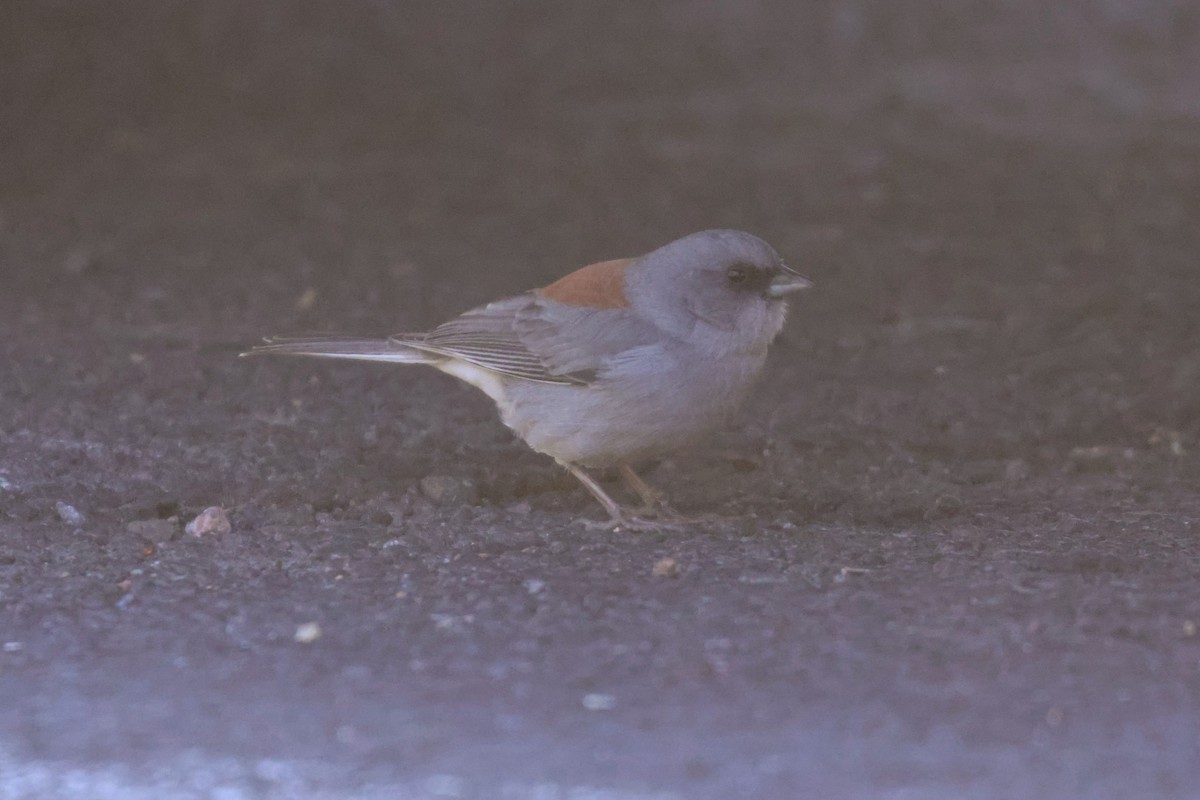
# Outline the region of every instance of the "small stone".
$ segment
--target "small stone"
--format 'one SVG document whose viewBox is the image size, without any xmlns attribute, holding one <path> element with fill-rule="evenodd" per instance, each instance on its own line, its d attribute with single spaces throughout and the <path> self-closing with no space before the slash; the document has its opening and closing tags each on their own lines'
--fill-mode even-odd
<svg viewBox="0 0 1200 800">
<path fill-rule="evenodd" d="M 217 505 L 206 509 L 188 524 L 185 529 L 188 534 L 199 537 L 210 534 L 227 534 L 233 529 L 225 510 Z"/>
<path fill-rule="evenodd" d="M 389 526 L 393 524 L 394 520 L 393 514 L 387 509 L 374 509 L 368 514 L 368 519 L 372 524 L 382 526 Z"/>
<path fill-rule="evenodd" d="M 314 621 L 301 624 L 297 628 L 294 634 L 294 640 L 299 643 L 306 644 L 314 642 L 322 636 L 322 629 L 318 623 Z"/>
<path fill-rule="evenodd" d="M 528 579 L 524 581 L 523 585 L 527 592 L 532 595 L 536 595 L 543 591 L 545 585 L 544 581 L 537 579 Z"/>
<path fill-rule="evenodd" d="M 845 582 L 849 577 L 869 574 L 872 571 L 868 568 L 847 566 L 843 566 L 834 577 L 834 581 L 840 583 Z"/>
<path fill-rule="evenodd" d="M 1187 637 L 1194 637 L 1197 633 L 1197 624 L 1191 620 L 1185 620 L 1183 624 L 1183 634 Z"/>
<path fill-rule="evenodd" d="M 460 634 L 466 632 L 470 624 L 474 622 L 474 615 L 470 614 L 464 615 L 457 615 L 446 613 L 431 613 L 430 618 L 437 630 Z"/>
<path fill-rule="evenodd" d="M 581 701 L 584 708 L 590 711 L 605 711 L 615 709 L 617 701 L 616 697 L 610 694 L 596 693 L 589 693 L 583 697 Z"/>
<path fill-rule="evenodd" d="M 305 290 L 295 302 L 294 307 L 297 312 L 302 312 L 311 310 L 315 304 L 319 296 L 316 289 L 310 287 Z"/>
<path fill-rule="evenodd" d="M 469 479 L 444 475 L 430 475 L 421 479 L 420 484 L 421 492 L 435 504 L 447 506 L 468 505 L 474 504 L 477 499 L 477 488 L 475 482 Z"/>
<path fill-rule="evenodd" d="M 57 501 L 55 505 L 55 511 L 60 520 L 71 525 L 81 525 L 85 520 L 85 516 L 73 506 L 62 501 Z"/>
<path fill-rule="evenodd" d="M 126 529 L 129 533 L 137 535 L 147 539 L 158 539 L 169 538 L 174 535 L 177 529 L 177 523 L 165 519 L 135 520 L 127 524 Z"/>
<path fill-rule="evenodd" d="M 681 568 L 676 559 L 667 557 L 659 560 L 652 566 L 652 575 L 656 577 L 676 578 L 681 574 Z"/>
<path fill-rule="evenodd" d="M 761 468 L 762 464 L 759 460 L 742 456 L 728 457 L 727 462 L 735 472 L 746 473 L 753 472 Z"/>
</svg>

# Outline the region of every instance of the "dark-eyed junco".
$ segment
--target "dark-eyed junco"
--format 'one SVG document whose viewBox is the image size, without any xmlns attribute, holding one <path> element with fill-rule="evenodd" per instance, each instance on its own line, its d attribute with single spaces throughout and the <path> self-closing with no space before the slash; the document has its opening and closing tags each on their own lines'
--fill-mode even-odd
<svg viewBox="0 0 1200 800">
<path fill-rule="evenodd" d="M 611 515 L 605 527 L 649 528 L 660 524 L 626 512 L 583 468 L 613 466 L 648 508 L 664 508 L 661 497 L 635 474 L 630 464 L 671 451 L 713 430 L 738 406 L 764 364 L 768 348 L 784 323 L 787 296 L 812 284 L 786 266 L 773 248 L 754 235 L 732 230 L 709 230 L 686 236 L 638 258 L 609 261 L 588 265 L 542 288 L 467 311 L 427 333 L 401 334 L 382 340 L 335 338 L 275 338 L 245 354 L 277 354 L 429 365 L 478 387 L 496 402 L 503 422 L 536 451 L 550 456 L 579 479 Z"/>
</svg>

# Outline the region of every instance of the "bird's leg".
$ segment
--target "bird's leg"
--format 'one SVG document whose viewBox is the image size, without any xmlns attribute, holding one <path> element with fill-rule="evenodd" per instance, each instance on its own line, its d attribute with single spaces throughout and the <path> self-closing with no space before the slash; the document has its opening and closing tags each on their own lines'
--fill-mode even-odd
<svg viewBox="0 0 1200 800">
<path fill-rule="evenodd" d="M 601 523 L 585 522 L 585 526 L 613 530 L 622 528 L 633 530 L 647 531 L 678 527 L 662 521 L 647 520 L 636 516 L 629 516 L 616 501 L 612 499 L 594 479 L 578 466 L 564 462 L 558 462 L 566 469 L 574 475 L 603 506 L 610 516 L 609 520 Z"/>
<path fill-rule="evenodd" d="M 643 504 L 643 512 L 657 516 L 665 516 L 669 517 L 678 516 L 667 501 L 664 493 L 650 486 L 626 463 L 620 463 L 618 467 L 618 471 L 627 486 L 639 497 Z"/>
<path fill-rule="evenodd" d="M 576 477 L 603 506 L 613 520 L 618 520 L 624 518 L 624 512 L 620 505 L 605 492 L 601 485 L 582 469 L 570 463 L 560 462 L 569 472 Z"/>
</svg>

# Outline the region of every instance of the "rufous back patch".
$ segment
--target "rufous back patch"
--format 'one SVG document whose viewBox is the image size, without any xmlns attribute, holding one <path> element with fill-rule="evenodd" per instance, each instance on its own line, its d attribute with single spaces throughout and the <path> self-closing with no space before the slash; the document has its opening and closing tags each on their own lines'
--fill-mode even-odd
<svg viewBox="0 0 1200 800">
<path fill-rule="evenodd" d="M 624 278 L 626 269 L 635 259 L 618 259 L 592 264 L 581 268 L 537 291 L 539 295 L 564 304 L 602 309 L 623 308 L 629 305 L 625 292 Z"/>
</svg>

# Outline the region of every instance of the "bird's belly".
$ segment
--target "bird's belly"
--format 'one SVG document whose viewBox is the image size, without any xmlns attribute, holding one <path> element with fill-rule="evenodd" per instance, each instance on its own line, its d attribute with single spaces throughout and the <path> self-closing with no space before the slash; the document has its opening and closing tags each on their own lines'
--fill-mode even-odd
<svg viewBox="0 0 1200 800">
<path fill-rule="evenodd" d="M 495 372 L 458 359 L 447 359 L 432 364 L 438 369 L 457 378 L 479 389 L 489 396 L 503 410 L 508 402 L 505 390 L 505 382 L 500 375 Z"/>
<path fill-rule="evenodd" d="M 588 386 L 509 385 L 499 409 L 505 423 L 533 449 L 561 461 L 586 466 L 604 466 L 659 456 L 691 443 L 721 425 L 737 407 L 758 370 L 753 363 L 745 369 L 720 374 L 709 368 L 695 375 L 671 370 L 649 380 L 601 381 Z"/>
</svg>

